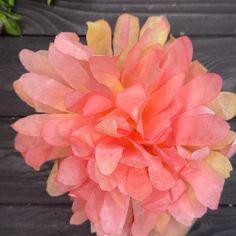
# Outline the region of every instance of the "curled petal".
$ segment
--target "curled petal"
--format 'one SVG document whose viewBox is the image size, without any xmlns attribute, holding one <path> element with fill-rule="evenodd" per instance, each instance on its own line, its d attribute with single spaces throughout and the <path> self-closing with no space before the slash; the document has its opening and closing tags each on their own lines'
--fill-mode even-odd
<svg viewBox="0 0 236 236">
<path fill-rule="evenodd" d="M 98 20 L 94 22 L 87 22 L 88 27 L 88 31 L 86 35 L 88 46 L 94 53 L 102 55 L 112 55 L 111 42 L 111 29 L 108 23 L 104 20 Z"/>
</svg>

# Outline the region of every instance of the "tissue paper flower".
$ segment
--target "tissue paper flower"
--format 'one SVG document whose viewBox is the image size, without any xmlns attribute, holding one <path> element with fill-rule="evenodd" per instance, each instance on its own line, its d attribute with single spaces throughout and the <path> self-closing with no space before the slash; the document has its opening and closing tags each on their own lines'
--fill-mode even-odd
<svg viewBox="0 0 236 236">
<path fill-rule="evenodd" d="M 39 113 L 22 118 L 12 125 L 17 132 L 15 147 L 24 156 L 25 162 L 36 170 L 40 170 L 41 165 L 48 161 L 54 160 L 54 165 L 48 180 L 47 192 L 52 196 L 58 196 L 67 192 L 73 201 L 71 224 L 80 224 L 88 219 L 91 223 L 91 231 L 98 235 L 121 236 L 145 236 L 154 230 L 161 235 L 170 229 L 173 219 L 185 226 L 190 226 L 196 218 L 203 216 L 208 208 L 217 210 L 225 178 L 229 178 L 232 167 L 229 160 L 236 148 L 235 134 L 226 121 L 236 115 L 236 94 L 221 91 L 223 78 L 214 73 L 210 73 L 196 60 L 192 61 L 193 47 L 190 39 L 186 36 L 177 38 L 169 37 L 170 25 L 164 16 L 150 16 L 140 30 L 138 18 L 124 13 L 118 18 L 115 28 L 112 47 L 111 27 L 103 20 L 88 22 L 87 45 L 82 44 L 76 33 L 60 33 L 50 45 L 48 51 L 39 51 L 35 52 L 25 49 L 20 52 L 20 60 L 28 72 L 22 75 L 14 84 L 14 88 L 19 97 Z"/>
</svg>

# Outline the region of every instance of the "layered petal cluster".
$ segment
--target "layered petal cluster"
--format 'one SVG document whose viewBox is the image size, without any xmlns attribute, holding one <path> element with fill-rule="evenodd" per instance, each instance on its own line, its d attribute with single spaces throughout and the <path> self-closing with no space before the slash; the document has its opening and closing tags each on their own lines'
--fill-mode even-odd
<svg viewBox="0 0 236 236">
<path fill-rule="evenodd" d="M 73 201 L 71 224 L 80 224 L 88 219 L 91 223 L 91 230 L 102 236 L 147 236 L 153 229 L 161 235 L 172 228 L 174 220 L 186 226 L 190 226 L 196 218 L 203 216 L 209 208 L 215 210 L 218 206 L 225 178 L 229 178 L 232 168 L 229 160 L 236 148 L 235 134 L 225 120 L 232 118 L 236 112 L 236 94 L 221 92 L 222 78 L 214 73 L 210 73 L 196 60 L 192 60 L 193 49 L 190 39 L 185 36 L 177 38 L 169 37 L 170 25 L 165 17 L 149 17 L 140 30 L 138 18 L 124 13 L 118 18 L 112 44 L 111 29 L 107 22 L 103 20 L 88 23 L 87 45 L 82 44 L 76 33 L 60 33 L 46 51 L 35 52 L 25 49 L 20 52 L 20 60 L 28 72 L 22 75 L 14 84 L 14 89 L 21 99 L 34 108 L 38 113 L 19 120 L 12 125 L 17 132 L 15 147 L 24 157 L 27 164 L 38 170 L 46 161 L 55 160 L 54 165 L 48 180 L 47 192 L 53 196 L 58 196 L 67 192 Z"/>
</svg>

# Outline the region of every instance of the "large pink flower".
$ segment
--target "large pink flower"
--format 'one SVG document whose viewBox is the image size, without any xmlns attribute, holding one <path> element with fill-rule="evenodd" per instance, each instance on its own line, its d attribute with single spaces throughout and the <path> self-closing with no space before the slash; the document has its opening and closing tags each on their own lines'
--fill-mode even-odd
<svg viewBox="0 0 236 236">
<path fill-rule="evenodd" d="M 54 166 L 48 180 L 47 190 L 51 196 L 56 196 L 68 192 L 73 201 L 71 224 L 80 224 L 89 218 L 92 231 L 96 231 L 98 235 L 121 236 L 146 236 L 154 229 L 160 233 L 164 233 L 172 219 L 189 227 L 194 220 L 205 214 L 208 208 L 217 209 L 225 178 L 229 177 L 232 168 L 228 159 L 235 150 L 235 135 L 224 120 L 235 116 L 235 95 L 227 92 L 220 93 L 222 85 L 222 78 L 214 73 L 209 73 L 197 60 L 192 61 L 193 48 L 190 39 L 185 36 L 176 39 L 168 37 L 170 28 L 166 17 L 149 17 L 140 31 L 138 18 L 124 13 L 119 18 L 116 25 L 113 41 L 113 51 L 111 44 L 111 30 L 107 22 L 103 20 L 88 23 L 87 46 L 80 43 L 78 35 L 71 33 L 60 33 L 46 51 L 33 52 L 25 49 L 20 52 L 20 60 L 29 73 L 23 74 L 20 79 L 14 82 L 14 89 L 23 100 L 41 114 L 30 115 L 17 121 L 12 127 L 18 132 L 15 143 L 16 149 L 22 153 L 27 164 L 38 170 L 43 163 L 50 160 L 55 160 Z"/>
</svg>

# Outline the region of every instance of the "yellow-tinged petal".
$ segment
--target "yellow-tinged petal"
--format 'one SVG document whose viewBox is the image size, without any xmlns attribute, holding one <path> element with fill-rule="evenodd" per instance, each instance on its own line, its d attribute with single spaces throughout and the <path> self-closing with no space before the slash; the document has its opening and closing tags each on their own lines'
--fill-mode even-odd
<svg viewBox="0 0 236 236">
<path fill-rule="evenodd" d="M 129 14 L 123 14 L 121 15 L 120 15 L 116 23 L 114 34 L 113 44 L 114 50 L 114 55 L 116 55 L 122 52 L 122 50 L 127 49 L 125 50 L 132 48 L 138 40 L 140 27 L 139 24 L 139 18 Z"/>
<path fill-rule="evenodd" d="M 162 45 L 162 46 L 166 43 L 170 30 L 170 25 L 166 17 L 164 16 L 150 16 L 145 23 L 141 29 L 140 33 L 140 37 L 143 35 L 146 30 L 150 28 L 151 29 L 153 30 L 152 41 L 152 43 L 158 43 Z"/>
<path fill-rule="evenodd" d="M 165 212 L 162 213 L 157 216 L 157 220 L 155 226 L 155 231 L 158 233 L 163 234 L 171 219 L 171 217 L 169 213 L 165 211 Z"/>
<path fill-rule="evenodd" d="M 49 195 L 52 196 L 60 196 L 64 194 L 65 192 L 59 190 L 57 183 L 55 179 L 57 177 L 58 171 L 58 161 L 55 161 L 53 167 L 49 176 L 47 180 L 47 189 L 46 189 Z"/>
<path fill-rule="evenodd" d="M 215 151 L 212 151 L 205 159 L 206 162 L 214 169 L 225 178 L 226 178 L 230 177 L 230 173 L 233 169 L 231 164 L 227 157 L 226 157 L 220 153 Z"/>
<path fill-rule="evenodd" d="M 88 47 L 93 50 L 94 53 L 104 55 L 112 55 L 111 38 L 111 29 L 108 23 L 104 20 L 98 20 L 94 22 L 88 22 L 87 21 L 88 29 L 86 36 Z"/>
<path fill-rule="evenodd" d="M 236 94 L 229 92 L 221 92 L 217 98 L 215 99 L 208 105 L 210 109 L 211 109 L 218 115 L 222 117 L 226 120 L 229 120 L 236 116 Z"/>
<path fill-rule="evenodd" d="M 232 131 L 230 131 L 228 135 L 222 140 L 218 143 L 210 146 L 210 149 L 213 150 L 221 150 L 228 146 L 228 145 L 232 144 L 235 139 L 236 141 L 236 133 Z"/>
</svg>

